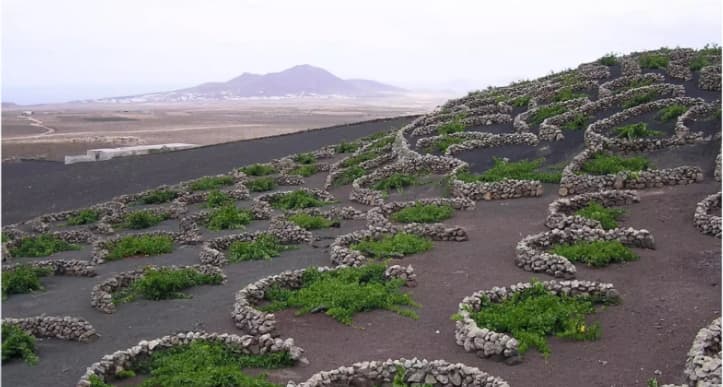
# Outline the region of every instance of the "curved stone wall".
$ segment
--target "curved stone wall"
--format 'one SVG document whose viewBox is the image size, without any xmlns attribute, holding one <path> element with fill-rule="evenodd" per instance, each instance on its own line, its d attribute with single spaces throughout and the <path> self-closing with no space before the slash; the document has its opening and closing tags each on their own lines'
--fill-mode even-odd
<svg viewBox="0 0 723 387">
<path fill-rule="evenodd" d="M 694 216 L 694 221 L 695 227 L 699 229 L 702 233 L 716 236 L 717 238 L 721 238 L 721 218 L 720 214 L 721 202 L 721 192 L 710 195 L 697 204 Z M 715 211 L 715 215 L 710 213 Z"/>
<path fill-rule="evenodd" d="M 721 318 L 717 317 L 709 326 L 703 328 L 698 332 L 688 353 L 685 366 L 684 372 L 688 382 L 692 386 L 720 386 L 722 381 L 721 376 Z"/>
<path fill-rule="evenodd" d="M 152 232 L 147 232 L 122 235 L 117 235 L 107 238 L 94 241 L 92 245 L 92 252 L 91 263 L 95 265 L 104 263 L 106 258 L 110 253 L 108 249 L 112 247 L 113 244 L 126 237 L 131 236 L 168 236 L 172 238 L 174 242 L 182 244 L 194 244 L 198 243 L 198 239 L 187 239 L 187 235 L 179 232 L 159 231 L 150 231 Z"/>
<path fill-rule="evenodd" d="M 90 262 L 82 260 L 72 260 L 58 259 L 56 260 L 50 260 L 32 261 L 6 265 L 2 266 L 2 270 L 6 272 L 12 271 L 21 266 L 30 266 L 36 268 L 47 269 L 51 269 L 54 275 L 65 275 L 72 276 L 93 277 L 97 275 L 95 265 L 90 264 Z"/>
<path fill-rule="evenodd" d="M 42 315 L 40 316 L 21 318 L 6 318 L 2 319 L 2 324 L 7 324 L 15 326 L 35 337 L 43 337 L 84 342 L 92 340 L 99 336 L 91 324 L 87 321 L 81 318 L 66 316 L 48 316 Z"/>
<path fill-rule="evenodd" d="M 700 72 L 700 76 L 698 85 L 701 89 L 705 90 L 714 91 L 721 91 L 721 65 L 719 64 L 716 66 L 707 66 L 702 68 Z"/>
<path fill-rule="evenodd" d="M 586 218 L 574 215 L 576 211 L 586 206 L 592 202 L 597 202 L 606 207 L 620 206 L 638 203 L 640 199 L 636 191 L 628 190 L 608 190 L 605 191 L 586 193 L 558 199 L 552 202 L 548 207 L 548 216 L 544 224 L 549 228 L 554 229 L 563 229 L 571 227 L 578 227 L 585 226 L 595 228 L 601 228 L 600 223 L 596 220 Z"/>
</svg>

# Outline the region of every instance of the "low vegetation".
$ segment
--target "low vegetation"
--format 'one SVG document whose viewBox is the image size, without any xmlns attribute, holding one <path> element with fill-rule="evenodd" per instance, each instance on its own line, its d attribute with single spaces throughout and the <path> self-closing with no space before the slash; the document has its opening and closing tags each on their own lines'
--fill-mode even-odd
<svg viewBox="0 0 723 387">
<path fill-rule="evenodd" d="M 247 188 L 252 192 L 262 192 L 269 191 L 275 189 L 277 185 L 274 179 L 270 177 L 262 177 L 249 181 L 246 184 Z"/>
<path fill-rule="evenodd" d="M 259 260 L 267 260 L 280 255 L 285 250 L 289 249 L 289 247 L 281 244 L 277 238 L 270 234 L 262 234 L 252 241 L 237 241 L 232 243 L 229 248 L 228 260 L 233 263 L 244 261 Z"/>
<path fill-rule="evenodd" d="M 413 206 L 404 208 L 392 214 L 391 219 L 398 222 L 407 223 L 435 223 L 452 217 L 454 210 L 451 206 L 446 205 L 424 204 L 417 203 Z"/>
<path fill-rule="evenodd" d="M 325 206 L 328 203 L 321 200 L 311 193 L 301 190 L 298 190 L 290 192 L 274 197 L 271 201 L 271 206 L 278 209 L 291 210 Z"/>
<path fill-rule="evenodd" d="M 166 214 L 157 214 L 150 211 L 135 211 L 125 215 L 122 222 L 121 226 L 125 228 L 132 229 L 143 229 L 155 226 L 168 218 Z"/>
<path fill-rule="evenodd" d="M 547 336 L 555 336 L 561 338 L 575 340 L 597 340 L 600 336 L 601 330 L 598 324 L 586 324 L 586 316 L 595 313 L 595 304 L 601 304 L 602 300 L 586 297 L 573 297 L 562 295 L 556 295 L 549 291 L 540 283 L 536 282 L 532 287 L 514 294 L 500 303 L 492 303 L 487 299 L 483 299 L 480 311 L 471 313 L 471 317 L 479 327 L 489 329 L 497 332 L 510 334 L 519 341 L 519 353 L 525 353 L 533 346 L 546 357 L 551 353 L 547 340 Z"/>
<path fill-rule="evenodd" d="M 654 81 L 656 80 L 649 78 L 639 78 L 631 81 L 617 92 L 621 92 L 633 89 L 651 85 L 656 82 Z"/>
<path fill-rule="evenodd" d="M 538 126 L 546 119 L 550 117 L 564 113 L 567 111 L 567 108 L 561 105 L 557 104 L 550 104 L 552 105 L 541 106 L 528 118 L 528 122 L 533 126 Z"/>
<path fill-rule="evenodd" d="M 660 53 L 644 53 L 639 56 L 638 60 L 639 64 L 642 69 L 665 69 L 669 62 L 669 58 L 667 55 Z"/>
<path fill-rule="evenodd" d="M 721 56 L 721 47 L 717 45 L 709 45 L 707 44 L 704 48 L 698 51 L 689 64 L 689 68 L 693 71 L 698 71 L 707 66 L 713 64 L 709 56 Z"/>
<path fill-rule="evenodd" d="M 598 59 L 598 61 L 597 62 L 602 65 L 609 66 L 613 66 L 617 64 L 618 62 L 617 56 L 613 53 L 609 53 Z"/>
<path fill-rule="evenodd" d="M 341 186 L 350 184 L 358 178 L 363 176 L 366 172 L 364 169 L 358 166 L 352 166 L 347 168 L 346 168 L 338 175 L 334 178 L 333 182 L 334 186 Z"/>
<path fill-rule="evenodd" d="M 465 126 L 463 123 L 464 115 L 459 114 L 455 116 L 452 120 L 441 125 L 437 129 L 437 134 L 442 135 L 454 133 L 461 132 L 465 130 Z"/>
<path fill-rule="evenodd" d="M 265 293 L 265 297 L 270 303 L 261 309 L 270 312 L 296 307 L 298 315 L 314 312 L 323 311 L 329 316 L 342 323 L 348 325 L 352 323 L 352 319 L 355 314 L 375 309 L 390 310 L 406 317 L 417 318 L 416 313 L 408 308 L 416 305 L 409 295 L 401 292 L 404 281 L 400 279 L 388 280 L 384 278 L 384 272 L 386 268 L 383 264 L 372 264 L 361 267 L 345 268 L 331 271 L 321 272 L 314 268 L 306 269 L 302 276 L 302 287 L 298 289 L 287 289 L 276 286 L 271 288 Z"/>
<path fill-rule="evenodd" d="M 211 208 L 217 208 L 226 206 L 234 204 L 235 200 L 228 194 L 218 190 L 214 190 L 209 193 L 204 207 Z"/>
<path fill-rule="evenodd" d="M 93 223 L 99 220 L 100 215 L 97 210 L 89 209 L 85 209 L 80 211 L 75 215 L 68 218 L 66 224 L 70 226 L 82 225 L 89 224 Z"/>
<path fill-rule="evenodd" d="M 427 147 L 424 149 L 428 153 L 433 153 L 435 150 L 441 152 L 439 153 L 444 153 L 448 147 L 454 144 L 459 144 L 465 141 L 465 139 L 458 137 L 454 137 L 446 135 L 443 135 Z"/>
<path fill-rule="evenodd" d="M 177 269 L 148 267 L 144 271 L 143 276 L 131 283 L 129 287 L 120 290 L 112 295 L 113 299 L 113 303 L 118 304 L 131 302 L 137 299 L 142 298 L 149 300 L 158 300 L 182 298 L 190 298 L 190 296 L 181 291 L 191 287 L 209 284 L 216 285 L 221 283 L 223 279 L 220 275 L 213 275 L 203 274 L 195 270 L 188 268 Z"/>
<path fill-rule="evenodd" d="M 170 253 L 173 249 L 173 240 L 170 236 L 164 235 L 130 235 L 122 238 L 109 247 L 109 253 L 106 260 L 115 260 L 127 257 L 144 255 L 149 256 L 158 255 L 166 253 Z"/>
<path fill-rule="evenodd" d="M 289 217 L 289 220 L 305 230 L 311 230 L 327 228 L 332 227 L 339 227 L 340 223 L 339 221 L 332 220 L 322 216 L 312 215 L 304 213 L 297 213 Z"/>
<path fill-rule="evenodd" d="M 544 172 L 540 170 L 544 159 L 539 159 L 531 161 L 523 160 L 515 162 L 511 162 L 500 158 L 495 158 L 493 167 L 481 174 L 475 174 L 465 171 L 458 173 L 456 177 L 460 180 L 468 183 L 479 182 L 493 182 L 505 180 L 537 180 L 546 183 L 559 183 L 561 178 L 561 172 Z"/>
<path fill-rule="evenodd" d="M 356 166 L 364 162 L 371 160 L 380 156 L 379 152 L 375 150 L 369 150 L 350 157 L 344 160 L 340 165 L 345 168 Z"/>
<path fill-rule="evenodd" d="M 214 210 L 210 213 L 206 224 L 209 229 L 214 231 L 230 229 L 240 229 L 249 224 L 254 219 L 253 214 L 250 210 L 237 208 L 235 205 L 231 204 Z"/>
<path fill-rule="evenodd" d="M 652 92 L 637 93 L 622 102 L 622 107 L 625 109 L 631 108 L 642 104 L 650 102 L 655 99 L 657 95 L 656 93 L 651 91 Z"/>
<path fill-rule="evenodd" d="M 384 148 L 392 144 L 395 140 L 395 136 L 393 135 L 390 135 L 383 137 L 376 140 L 370 144 L 369 149 L 373 151 L 379 151 Z"/>
<path fill-rule="evenodd" d="M 558 90 L 555 95 L 553 99 L 556 102 L 562 102 L 574 99 L 581 98 L 587 96 L 583 93 L 575 92 L 572 87 L 568 86 L 569 87 L 564 87 Z"/>
<path fill-rule="evenodd" d="M 142 204 L 150 205 L 151 204 L 160 204 L 168 202 L 174 199 L 178 196 L 178 192 L 171 190 L 162 189 L 146 193 L 140 197 L 139 202 Z"/>
<path fill-rule="evenodd" d="M 309 153 L 300 153 L 302 154 L 298 154 L 294 157 L 294 161 L 295 161 L 300 164 L 311 164 L 315 163 L 316 159 L 316 158 L 313 154 Z"/>
<path fill-rule="evenodd" d="M 295 175 L 299 175 L 304 177 L 308 177 L 313 175 L 318 172 L 318 168 L 317 165 L 313 164 L 305 164 L 307 165 L 302 165 L 290 171 L 290 174 Z"/>
<path fill-rule="evenodd" d="M 38 360 L 38 357 L 36 353 L 35 338 L 16 326 L 4 323 L 2 323 L 2 364 L 16 358 L 24 360 L 27 363 L 31 365 L 37 364 Z"/>
<path fill-rule="evenodd" d="M 433 246 L 431 240 L 413 234 L 403 233 L 383 236 L 381 239 L 367 239 L 351 245 L 351 249 L 359 251 L 368 257 L 377 259 L 398 258 L 413 254 L 430 250 Z"/>
<path fill-rule="evenodd" d="M 417 176 L 407 174 L 399 173 L 395 173 L 383 179 L 376 182 L 373 187 L 376 191 L 377 190 L 388 192 L 392 190 L 401 191 L 406 187 L 414 185 L 418 183 L 418 179 Z"/>
<path fill-rule="evenodd" d="M 27 265 L 21 265 L 11 270 L 3 269 L 2 274 L 2 299 L 6 299 L 9 295 L 16 294 L 23 294 L 44 289 L 39 278 L 52 274 L 52 269 L 46 268 L 38 268 Z"/>
<path fill-rule="evenodd" d="M 361 145 L 357 142 L 342 142 L 336 146 L 334 151 L 338 154 L 351 153 L 356 151 L 360 146 Z"/>
<path fill-rule="evenodd" d="M 632 140 L 640 138 L 659 137 L 663 135 L 662 131 L 653 130 L 649 129 L 646 123 L 642 122 L 627 125 L 614 128 L 613 130 L 617 137 L 623 139 Z"/>
<path fill-rule="evenodd" d="M 582 171 L 589 174 L 599 175 L 614 174 L 625 171 L 640 171 L 648 169 L 651 167 L 649 160 L 642 156 L 628 157 L 624 157 L 603 153 L 596 153 L 582 165 Z"/>
<path fill-rule="evenodd" d="M 617 221 L 623 216 L 625 212 L 623 209 L 609 208 L 605 207 L 598 202 L 592 201 L 582 208 L 576 211 L 575 215 L 600 222 L 603 229 L 608 230 L 618 227 Z"/>
<path fill-rule="evenodd" d="M 580 241 L 570 244 L 561 244 L 553 246 L 550 252 L 564 257 L 573 262 L 581 262 L 593 267 L 603 267 L 613 263 L 617 263 L 636 260 L 639 258 L 631 249 L 615 239 L 610 241 Z"/>
<path fill-rule="evenodd" d="M 564 130 L 579 130 L 584 129 L 588 125 L 590 121 L 590 117 L 583 113 L 577 113 L 560 127 Z"/>
<path fill-rule="evenodd" d="M 674 104 L 661 109 L 658 113 L 658 119 L 661 121 L 666 122 L 670 121 L 675 120 L 681 115 L 686 112 L 688 108 L 686 106 L 678 104 Z"/>
<path fill-rule="evenodd" d="M 189 187 L 191 191 L 200 191 L 213 189 L 217 189 L 223 186 L 233 185 L 234 181 L 233 177 L 229 176 L 206 176 L 208 177 L 203 177 L 192 182 Z"/>
<path fill-rule="evenodd" d="M 10 254 L 15 257 L 46 257 L 58 252 L 76 250 L 81 248 L 77 245 L 69 243 L 53 235 L 47 234 L 43 234 L 38 236 L 23 238 L 18 245 L 9 249 Z"/>
<path fill-rule="evenodd" d="M 239 170 L 247 175 L 252 176 L 264 176 L 273 174 L 277 172 L 273 166 L 266 164 L 252 164 L 252 165 L 240 168 Z"/>
<path fill-rule="evenodd" d="M 509 104 L 514 107 L 521 108 L 526 107 L 528 106 L 531 99 L 531 97 L 527 95 L 523 95 L 515 98 L 509 101 Z"/>
</svg>

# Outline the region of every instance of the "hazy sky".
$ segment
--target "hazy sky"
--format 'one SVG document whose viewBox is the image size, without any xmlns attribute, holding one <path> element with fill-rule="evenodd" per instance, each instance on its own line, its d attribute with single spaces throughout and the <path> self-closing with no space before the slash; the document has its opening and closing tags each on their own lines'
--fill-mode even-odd
<svg viewBox="0 0 723 387">
<path fill-rule="evenodd" d="M 207 81 L 224 81 L 245 72 L 269 73 L 304 63 L 320 66 L 343 78 L 368 78 L 406 87 L 448 87 L 479 88 L 522 78 L 530 78 L 596 59 L 607 51 L 624 52 L 668 46 L 702 47 L 707 42 L 721 43 L 721 0 L 479 1 L 364 0 L 360 1 L 176 0 L 2 0 L 2 100 L 23 103 L 49 102 L 130 94 L 190 86 Z"/>
</svg>

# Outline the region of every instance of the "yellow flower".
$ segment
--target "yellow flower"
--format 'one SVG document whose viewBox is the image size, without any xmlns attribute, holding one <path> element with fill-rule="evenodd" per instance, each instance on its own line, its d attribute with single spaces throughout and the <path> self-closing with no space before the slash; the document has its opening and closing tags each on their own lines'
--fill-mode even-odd
<svg viewBox="0 0 723 387">
<path fill-rule="evenodd" d="M 584 333 L 586 330 L 586 326 L 583 324 L 579 326 L 579 329 L 580 333 Z"/>
</svg>

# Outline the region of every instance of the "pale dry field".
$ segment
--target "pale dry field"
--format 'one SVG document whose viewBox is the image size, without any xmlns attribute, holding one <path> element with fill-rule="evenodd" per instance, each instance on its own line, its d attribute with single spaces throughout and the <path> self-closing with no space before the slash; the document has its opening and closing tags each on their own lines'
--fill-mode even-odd
<svg viewBox="0 0 723 387">
<path fill-rule="evenodd" d="M 203 145 L 270 136 L 374 119 L 426 113 L 445 101 L 448 96 L 430 95 L 410 95 L 402 97 L 375 99 L 339 99 L 305 98 L 278 100 L 264 100 L 174 104 L 62 104 L 4 108 L 2 113 L 2 159 L 33 158 L 62 161 L 65 155 L 85 153 L 87 149 L 122 146 L 179 142 Z M 22 117 L 21 112 L 32 109 L 32 116 Z"/>
</svg>

